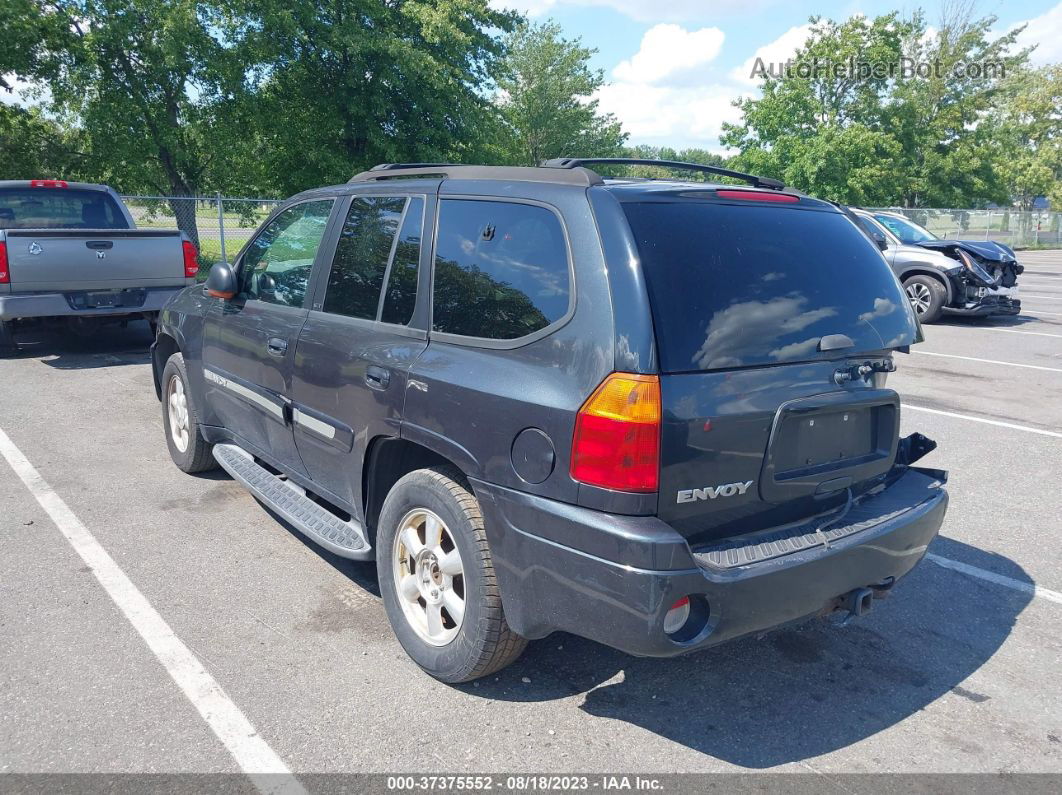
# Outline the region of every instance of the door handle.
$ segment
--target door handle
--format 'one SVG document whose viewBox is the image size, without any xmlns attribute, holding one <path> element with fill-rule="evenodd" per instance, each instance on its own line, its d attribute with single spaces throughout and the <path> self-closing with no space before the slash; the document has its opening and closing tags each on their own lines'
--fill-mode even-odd
<svg viewBox="0 0 1062 795">
<path fill-rule="evenodd" d="M 378 366 L 371 365 L 367 367 L 365 375 L 365 382 L 371 388 L 382 390 L 388 387 L 390 378 L 390 374 L 388 370 Z"/>
<path fill-rule="evenodd" d="M 267 343 L 267 350 L 270 355 L 277 357 L 282 357 L 286 354 L 288 347 L 288 343 L 286 340 L 279 338 L 270 338 Z"/>
</svg>

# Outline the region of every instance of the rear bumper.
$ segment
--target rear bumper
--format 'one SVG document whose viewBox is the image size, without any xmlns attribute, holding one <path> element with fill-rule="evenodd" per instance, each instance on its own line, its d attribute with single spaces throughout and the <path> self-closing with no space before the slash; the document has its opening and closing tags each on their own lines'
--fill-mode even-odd
<svg viewBox="0 0 1062 795">
<path fill-rule="evenodd" d="M 841 535 L 827 547 L 818 546 L 730 568 L 710 564 L 708 556 L 694 554 L 681 536 L 657 518 L 609 515 L 474 481 L 481 504 L 507 620 L 518 634 L 537 639 L 559 630 L 586 637 L 635 655 L 667 657 L 681 654 L 835 609 L 841 597 L 857 589 L 897 581 L 920 561 L 943 521 L 948 494 L 931 475 L 910 468 L 885 494 L 900 484 L 920 496 L 901 510 L 889 510 L 878 523 L 863 521 L 857 531 Z M 686 595 L 696 596 L 707 618 L 695 634 L 684 642 L 673 641 L 663 630 L 664 617 L 672 603 Z"/>
<path fill-rule="evenodd" d="M 0 295 L 0 320 L 13 320 L 23 318 L 78 316 L 107 316 L 140 314 L 146 312 L 158 312 L 172 296 L 184 289 L 183 286 L 156 288 L 143 288 L 143 301 L 134 305 L 110 306 L 94 308 L 78 307 L 78 299 L 89 293 L 107 292 L 106 290 Z"/>
</svg>

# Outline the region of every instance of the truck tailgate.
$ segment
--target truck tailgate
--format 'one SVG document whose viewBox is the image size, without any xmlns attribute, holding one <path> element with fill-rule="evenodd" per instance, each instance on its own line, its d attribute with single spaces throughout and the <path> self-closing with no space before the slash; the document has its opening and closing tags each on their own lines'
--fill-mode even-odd
<svg viewBox="0 0 1062 795">
<path fill-rule="evenodd" d="M 11 229 L 6 232 L 12 293 L 57 290 L 89 290 L 133 287 L 178 286 L 185 284 L 182 237 L 178 230 L 52 229 Z"/>
</svg>

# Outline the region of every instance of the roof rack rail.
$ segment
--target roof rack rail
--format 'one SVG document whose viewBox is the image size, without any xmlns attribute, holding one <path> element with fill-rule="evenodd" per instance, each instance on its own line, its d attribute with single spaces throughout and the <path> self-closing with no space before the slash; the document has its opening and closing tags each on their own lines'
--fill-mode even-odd
<svg viewBox="0 0 1062 795">
<path fill-rule="evenodd" d="M 569 169 L 597 164 L 639 165 L 698 171 L 737 179 L 753 186 L 782 191 L 786 187 L 782 181 L 767 177 L 762 177 L 720 167 L 689 162 L 631 158 L 556 158 L 544 161 L 540 164 L 546 168 Z"/>
<path fill-rule="evenodd" d="M 381 163 L 352 177 L 349 183 L 405 178 L 440 176 L 455 179 L 503 179 L 524 181 L 560 183 L 586 186 L 603 184 L 601 177 L 591 170 L 577 167 L 564 170 L 533 167 L 473 165 L 438 163 Z"/>
</svg>

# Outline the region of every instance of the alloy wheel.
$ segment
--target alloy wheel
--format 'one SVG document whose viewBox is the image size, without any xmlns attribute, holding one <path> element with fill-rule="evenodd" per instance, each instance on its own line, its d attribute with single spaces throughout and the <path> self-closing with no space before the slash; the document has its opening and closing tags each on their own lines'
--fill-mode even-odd
<svg viewBox="0 0 1062 795">
<path fill-rule="evenodd" d="M 930 289 L 926 285 L 916 282 L 906 286 L 905 291 L 917 315 L 921 315 L 926 313 L 930 307 L 932 298 Z"/>
<path fill-rule="evenodd" d="M 178 450 L 183 453 L 187 451 L 190 437 L 188 403 L 186 393 L 181 379 L 177 374 L 170 378 L 167 388 L 167 407 L 171 438 Z"/>
<path fill-rule="evenodd" d="M 439 516 L 426 508 L 418 508 L 405 515 L 396 534 L 392 556 L 392 568 L 399 602 L 406 620 L 420 638 L 432 645 L 443 646 L 451 642 L 459 632 L 464 616 L 465 599 L 463 562 L 451 531 Z"/>
</svg>

